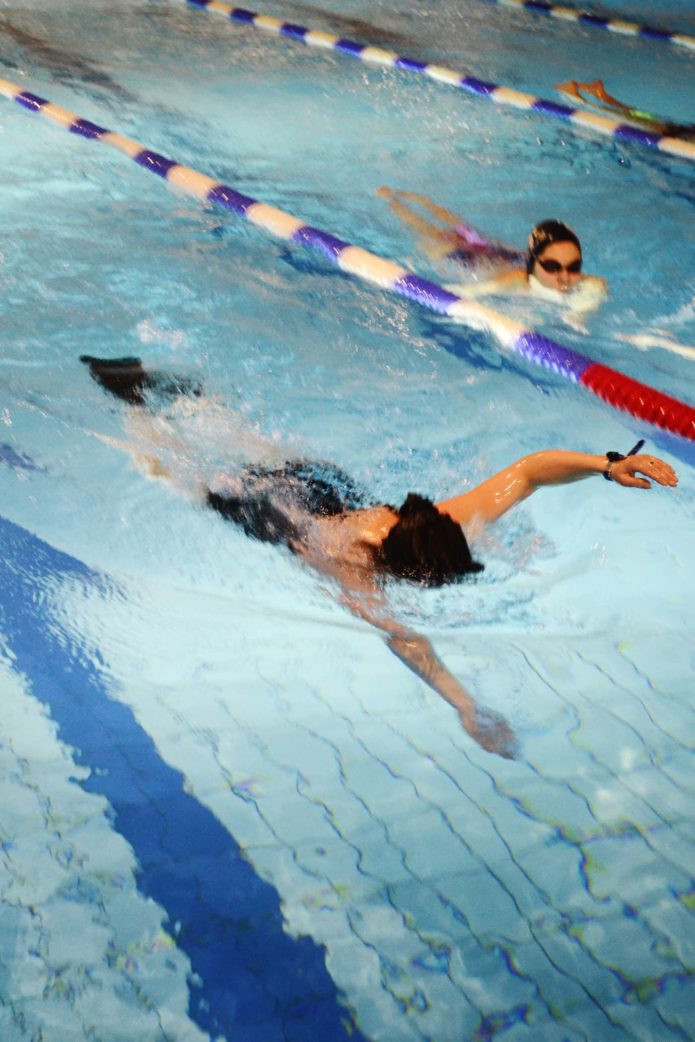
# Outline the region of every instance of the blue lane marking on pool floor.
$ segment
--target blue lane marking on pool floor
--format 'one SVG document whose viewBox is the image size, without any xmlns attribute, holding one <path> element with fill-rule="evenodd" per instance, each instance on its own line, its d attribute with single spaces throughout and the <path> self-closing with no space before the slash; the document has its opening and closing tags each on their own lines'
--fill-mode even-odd
<svg viewBox="0 0 695 1042">
<path fill-rule="evenodd" d="M 236 1042 L 364 1042 L 327 971 L 324 949 L 307 938 L 293 939 L 284 932 L 277 890 L 261 879 L 244 859 L 239 845 L 209 810 L 184 791 L 182 774 L 163 762 L 150 736 L 139 725 L 130 708 L 114 699 L 97 665 L 46 610 L 43 591 L 58 580 L 79 581 L 94 589 L 104 588 L 103 576 L 0 516 L 0 622 L 18 671 L 28 679 L 34 695 L 49 708 L 63 741 L 74 748 L 74 760 L 92 771 L 83 788 L 106 797 L 114 811 L 114 826 L 131 845 L 139 863 L 138 888 L 165 909 L 171 924 L 178 924 L 176 943 L 187 955 L 201 986 L 191 985 L 189 1015 L 203 1030 Z"/>
</svg>

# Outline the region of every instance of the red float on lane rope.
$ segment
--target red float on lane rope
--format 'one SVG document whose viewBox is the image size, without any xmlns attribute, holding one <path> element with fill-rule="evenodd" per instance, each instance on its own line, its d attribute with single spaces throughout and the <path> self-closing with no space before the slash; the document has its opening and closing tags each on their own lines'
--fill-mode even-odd
<svg viewBox="0 0 695 1042">
<path fill-rule="evenodd" d="M 695 408 L 660 392 L 600 363 L 592 363 L 580 377 L 579 382 L 608 403 L 654 425 L 695 441 Z"/>
</svg>

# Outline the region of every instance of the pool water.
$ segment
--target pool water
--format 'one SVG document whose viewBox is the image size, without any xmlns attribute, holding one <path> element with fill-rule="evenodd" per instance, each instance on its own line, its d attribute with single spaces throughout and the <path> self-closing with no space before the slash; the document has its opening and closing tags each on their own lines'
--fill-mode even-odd
<svg viewBox="0 0 695 1042">
<path fill-rule="evenodd" d="M 70 135 L 3 99 L 0 108 L 2 355 L 0 359 L 1 630 L 0 1037 L 5 1042 L 276 1040 L 638 1042 L 694 1039 L 693 712 L 694 459 L 691 446 L 613 410 L 581 389 L 500 350 L 494 341 L 348 277 L 299 247 L 276 241 L 227 213 L 178 195 L 115 152 Z M 690 403 L 695 353 L 694 185 L 691 164 L 490 104 L 434 84 L 246 29 L 173 0 L 40 4 L 0 5 L 0 76 L 326 230 L 443 282 L 457 279 L 457 269 L 427 260 L 375 191 L 382 184 L 426 193 L 497 238 L 522 246 L 533 222 L 557 214 L 580 233 L 588 269 L 607 277 L 611 297 L 580 333 L 551 308 L 500 299 L 493 306 L 579 351 Z M 211 474 L 255 460 L 305 456 L 335 461 L 380 501 L 400 501 L 411 488 L 444 499 L 520 456 L 546 447 L 625 451 L 641 436 L 680 471 L 679 489 L 637 494 L 593 480 L 539 494 L 473 545 L 487 569 L 477 581 L 439 590 L 390 587 L 392 613 L 428 638 L 446 667 L 485 705 L 510 721 L 520 748 L 513 762 L 483 751 L 462 729 L 453 710 L 405 668 L 377 632 L 345 611 L 333 587 L 280 548 L 256 543 L 147 471 L 142 428 L 90 379 L 79 355 L 132 356 L 199 381 L 207 397 L 180 401 L 156 419 L 157 451 L 189 474 Z M 692 121 L 693 55 L 677 48 L 613 35 L 477 1 L 355 3 L 266 5 L 264 12 L 341 33 L 348 18 L 371 23 L 402 52 L 550 98 L 559 80 L 604 78 L 612 94 L 676 119 Z M 613 13 L 695 34 L 689 2 L 623 3 Z"/>
</svg>

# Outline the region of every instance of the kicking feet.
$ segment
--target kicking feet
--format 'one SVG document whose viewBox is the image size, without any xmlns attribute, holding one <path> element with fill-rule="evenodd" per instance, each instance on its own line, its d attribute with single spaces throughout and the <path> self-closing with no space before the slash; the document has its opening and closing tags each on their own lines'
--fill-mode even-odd
<svg viewBox="0 0 695 1042">
<path fill-rule="evenodd" d="M 146 391 L 151 391 L 161 398 L 170 400 L 182 394 L 198 397 L 203 393 L 200 385 L 187 378 L 159 372 L 147 372 L 143 367 L 140 359 L 134 356 L 111 359 L 105 359 L 83 354 L 79 360 L 88 366 L 93 379 L 113 395 L 130 404 L 137 405 L 146 405 Z"/>
</svg>

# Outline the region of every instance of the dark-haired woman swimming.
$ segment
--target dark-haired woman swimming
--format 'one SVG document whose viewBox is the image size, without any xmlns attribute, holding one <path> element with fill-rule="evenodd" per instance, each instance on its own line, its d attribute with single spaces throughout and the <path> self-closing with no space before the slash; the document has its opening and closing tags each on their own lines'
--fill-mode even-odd
<svg viewBox="0 0 695 1042">
<path fill-rule="evenodd" d="M 560 220 L 550 219 L 538 223 L 530 234 L 523 266 L 512 267 L 482 282 L 447 284 L 447 288 L 463 297 L 478 298 L 483 296 L 527 294 L 561 305 L 564 310 L 563 316 L 568 325 L 585 332 L 584 316 L 597 309 L 607 293 L 607 285 L 602 277 L 582 273 L 583 259 L 581 243 L 575 232 Z"/>
<path fill-rule="evenodd" d="M 411 492 L 399 508 L 383 503 L 369 503 L 344 473 L 330 464 L 298 460 L 247 465 L 234 474 L 191 484 L 190 473 L 184 480 L 162 456 L 164 441 L 159 413 L 149 406 L 183 395 L 188 402 L 206 404 L 198 388 L 189 382 L 145 370 L 137 358 L 110 361 L 83 356 L 93 377 L 108 391 L 136 407 L 139 439 L 145 441 L 146 453 L 127 447 L 152 476 L 163 478 L 190 492 L 222 517 L 235 523 L 254 539 L 284 545 L 322 574 L 332 577 L 341 585 L 341 599 L 351 611 L 386 633 L 390 649 L 455 708 L 465 729 L 484 749 L 512 758 L 516 745 L 513 731 L 502 717 L 480 706 L 438 659 L 428 640 L 394 620 L 389 614 L 383 580 L 392 577 L 434 587 L 458 581 L 482 571 L 483 566 L 472 557 L 464 531 L 474 535 L 541 487 L 564 484 L 597 475 L 623 487 L 650 488 L 652 481 L 671 487 L 677 484 L 676 474 L 666 462 L 647 454 L 592 454 L 553 449 L 525 456 L 472 489 L 438 503 Z M 181 440 L 176 442 L 176 457 L 181 458 Z"/>
<path fill-rule="evenodd" d="M 464 266 L 471 275 L 465 281 L 445 284 L 447 289 L 467 299 L 475 299 L 485 296 L 529 294 L 562 306 L 564 320 L 575 329 L 585 332 L 584 316 L 597 309 L 608 291 L 604 278 L 582 273 L 583 257 L 579 237 L 564 223 L 555 219 L 545 220 L 536 225 L 530 234 L 525 252 L 487 238 L 457 215 L 420 194 L 381 187 L 376 193 L 387 200 L 394 213 L 416 231 L 422 250 L 434 261 L 446 258 Z M 422 211 L 434 217 L 437 223 L 423 216 Z"/>
</svg>

